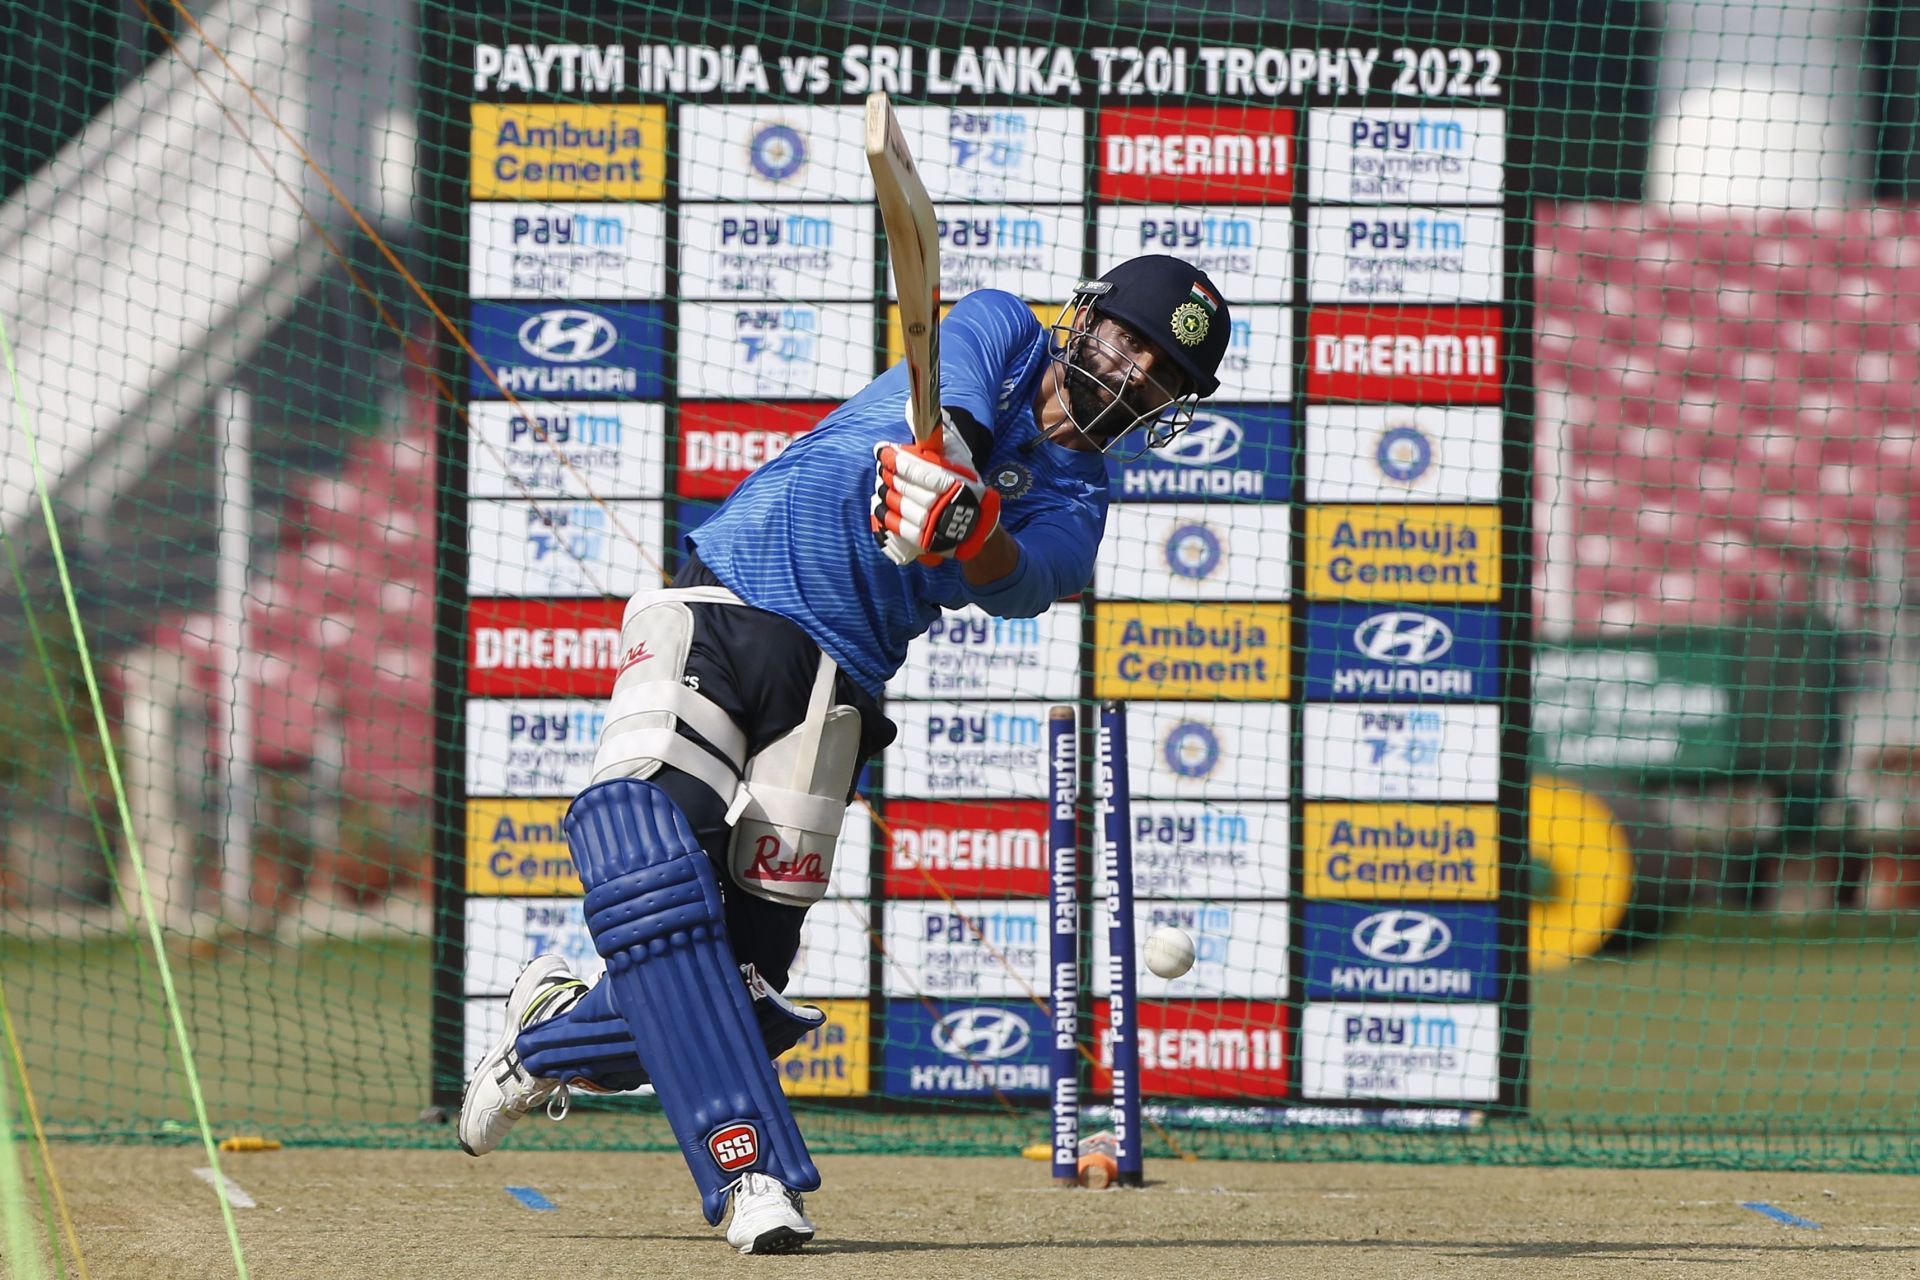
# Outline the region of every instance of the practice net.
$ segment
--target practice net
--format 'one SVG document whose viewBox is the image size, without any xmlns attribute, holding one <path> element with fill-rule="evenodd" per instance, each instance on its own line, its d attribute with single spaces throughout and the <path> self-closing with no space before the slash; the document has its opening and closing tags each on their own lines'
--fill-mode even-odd
<svg viewBox="0 0 1920 1280">
<path fill-rule="evenodd" d="M 1102 1126 L 1115 1038 L 1097 716 L 1123 706 L 1133 933 L 1183 929 L 1196 964 L 1172 980 L 1131 965 L 1148 1155 L 1911 1170 L 1920 1031 L 1911 1015 L 1920 680 L 1904 593 L 1920 464 L 1920 217 L 1902 203 L 1915 169 L 1912 13 L 1882 5 L 1864 36 L 1805 37 L 1806 8 L 1583 0 L 1540 22 L 1507 5 L 1215 4 L 700 6 L 136 0 L 135 8 L 9 5 L 4 81 L 22 127 L 0 142 L 0 310 L 9 352 L 0 681 L 0 976 L 15 1121 L 62 1137 L 183 1141 L 197 1132 L 161 969 L 171 976 L 215 1131 L 330 1144 L 452 1145 L 446 1118 L 523 962 L 551 950 L 598 974 L 560 821 L 586 775 L 617 670 L 626 598 L 670 579 L 696 531 L 737 488 L 903 356 L 897 289 L 861 141 L 866 95 L 887 92 L 937 208 L 942 302 L 999 289 L 1053 326 L 1077 285 L 1140 253 L 1177 255 L 1199 271 L 1189 324 L 1228 326 L 1220 390 L 1164 450 L 1106 462 L 1110 506 L 1089 583 L 1032 619 L 943 613 L 883 691 L 899 737 L 864 769 L 831 866 L 785 870 L 821 882 L 787 992 L 828 1016 L 777 1068 L 816 1150 L 1012 1155 L 1049 1137 L 1053 898 L 1076 901 L 1079 1084 Z M 521 1147 L 671 1147 L 652 1099 L 620 1095 L 514 1131 Z M 1051 708 L 1072 709 L 1078 866 L 1061 888 L 1049 866 Z M 1028 469 L 999 457 L 987 470 L 1015 529 Z"/>
</svg>

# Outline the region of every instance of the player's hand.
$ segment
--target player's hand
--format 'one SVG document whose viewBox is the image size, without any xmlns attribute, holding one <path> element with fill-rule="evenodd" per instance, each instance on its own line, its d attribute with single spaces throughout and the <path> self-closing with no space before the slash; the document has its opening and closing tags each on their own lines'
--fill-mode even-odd
<svg viewBox="0 0 1920 1280">
<path fill-rule="evenodd" d="M 876 480 L 871 506 L 870 529 L 885 555 L 896 564 L 936 564 L 950 555 L 964 562 L 979 552 L 998 523 L 1000 495 L 981 481 L 960 431 L 949 426 L 940 433 L 941 444 L 912 445 L 885 443 L 875 446 Z"/>
</svg>

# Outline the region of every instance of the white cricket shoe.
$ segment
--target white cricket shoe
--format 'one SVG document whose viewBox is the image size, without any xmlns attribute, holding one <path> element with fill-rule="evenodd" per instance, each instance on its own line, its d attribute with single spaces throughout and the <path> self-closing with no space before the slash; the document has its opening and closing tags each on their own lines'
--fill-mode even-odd
<svg viewBox="0 0 1920 1280">
<path fill-rule="evenodd" d="M 506 1025 L 501 1037 L 480 1060 L 465 1088 L 458 1123 L 458 1145 L 470 1155 L 481 1156 L 494 1150 L 515 1122 L 536 1107 L 546 1103 L 554 1120 L 564 1119 L 568 1105 L 568 1088 L 560 1080 L 536 1078 L 525 1069 L 514 1048 L 518 1036 L 525 1028 L 565 1012 L 585 994 L 588 986 L 575 977 L 564 958 L 551 953 L 537 956 L 524 967 L 512 987 L 507 1004 Z"/>
<path fill-rule="evenodd" d="M 736 1186 L 732 1195 L 733 1209 L 726 1240 L 742 1254 L 776 1254 L 796 1252 L 814 1237 L 815 1227 L 805 1215 L 802 1196 L 769 1175 L 747 1172 Z"/>
</svg>

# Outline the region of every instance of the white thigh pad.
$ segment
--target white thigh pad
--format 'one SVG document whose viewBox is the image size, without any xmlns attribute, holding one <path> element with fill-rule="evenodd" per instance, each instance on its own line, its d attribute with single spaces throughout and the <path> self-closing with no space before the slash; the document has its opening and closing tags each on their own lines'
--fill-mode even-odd
<svg viewBox="0 0 1920 1280">
<path fill-rule="evenodd" d="M 830 702 L 837 667 L 824 656 L 805 720 L 748 760 L 741 795 L 743 803 L 730 846 L 730 872 L 737 885 L 770 901 L 807 907 L 825 895 L 831 875 L 836 845 L 859 762 L 861 724 L 858 709 Z"/>
<path fill-rule="evenodd" d="M 620 777 L 648 779 L 666 764 L 699 779 L 728 804 L 734 804 L 745 753 L 745 734 L 719 706 L 686 685 L 684 679 L 694 623 L 687 599 L 701 599 L 698 591 L 644 591 L 629 601 L 621 629 L 622 663 L 607 710 L 606 723 L 594 758 L 593 783 Z M 675 731 L 683 723 L 717 749 L 711 750 Z"/>
</svg>

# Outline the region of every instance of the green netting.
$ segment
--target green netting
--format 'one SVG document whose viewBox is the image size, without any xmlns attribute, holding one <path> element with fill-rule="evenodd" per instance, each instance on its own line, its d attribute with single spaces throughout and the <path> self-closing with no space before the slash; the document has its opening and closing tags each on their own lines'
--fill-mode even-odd
<svg viewBox="0 0 1920 1280">
<path fill-rule="evenodd" d="M 0 974 L 46 1133 L 67 1138 L 199 1140 L 160 974 L 169 960 L 214 1129 L 313 1144 L 452 1145 L 445 1119 L 523 961 L 549 949 L 597 971 L 558 821 L 585 772 L 619 656 L 622 606 L 680 566 L 682 542 L 750 474 L 898 360 L 903 341 L 859 130 L 864 94 L 888 89 L 939 209 L 945 300 L 999 288 L 1052 324 L 1076 283 L 1142 251 L 1181 254 L 1206 271 L 1234 311 L 1223 389 L 1162 456 L 1110 466 L 1112 505 L 1088 586 L 1033 620 L 945 614 L 885 691 L 901 736 L 866 772 L 789 987 L 830 1021 L 779 1068 L 816 1149 L 1000 1155 L 1047 1137 L 1046 708 L 1128 704 L 1138 926 L 1188 929 L 1200 962 L 1185 979 L 1140 978 L 1148 1155 L 1913 1170 L 1914 792 L 1920 677 L 1905 600 L 1920 380 L 1913 6 L 1876 3 L 1863 33 L 1836 6 L 1578 0 L 1543 22 L 1522 6 L 809 4 L 416 6 L 395 0 L 48 6 L 1 2 L 0 308 L 22 383 L 7 399 L 0 641 Z M 670 1147 L 653 1102 L 620 1097 L 515 1130 L 525 1148 Z M 1082 1085 L 1104 1103 L 1111 1053 L 1101 879 L 1083 870 Z M 167 955 L 153 954 L 130 862 L 138 848 Z M 101 676 L 112 740 L 95 732 L 82 652 Z M 27 434 L 36 440 L 57 537 L 44 524 Z M 1077 808 L 1091 865 L 1092 793 Z"/>
</svg>

